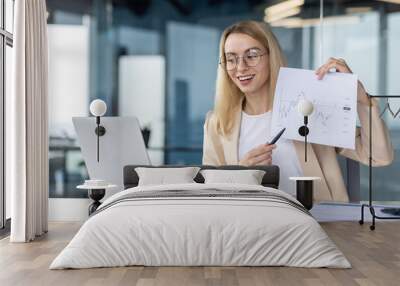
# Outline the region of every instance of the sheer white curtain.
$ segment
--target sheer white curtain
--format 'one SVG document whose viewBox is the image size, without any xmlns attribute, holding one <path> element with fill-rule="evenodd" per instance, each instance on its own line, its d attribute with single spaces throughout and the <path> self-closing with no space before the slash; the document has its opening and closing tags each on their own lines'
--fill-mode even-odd
<svg viewBox="0 0 400 286">
<path fill-rule="evenodd" d="M 31 240 L 47 231 L 48 223 L 48 115 L 47 109 L 48 95 L 48 60 L 46 10 L 45 0 L 19 0 L 15 2 L 14 35 L 14 49 L 13 91 L 10 100 L 10 108 L 6 114 L 7 134 L 9 143 L 6 147 L 7 156 L 6 163 L 9 168 L 8 175 L 9 185 L 11 189 L 11 233 L 10 242 L 26 242 Z"/>
</svg>

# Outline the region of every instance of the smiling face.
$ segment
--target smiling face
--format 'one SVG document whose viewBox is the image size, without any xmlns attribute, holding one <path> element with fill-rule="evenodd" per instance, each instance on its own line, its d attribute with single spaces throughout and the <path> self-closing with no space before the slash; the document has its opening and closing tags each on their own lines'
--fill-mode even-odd
<svg viewBox="0 0 400 286">
<path fill-rule="evenodd" d="M 231 79 L 246 96 L 250 96 L 254 94 L 260 94 L 260 92 L 267 92 L 269 75 L 268 54 L 265 47 L 258 41 L 246 34 L 240 33 L 232 33 L 226 39 L 224 47 L 226 64 L 228 65 L 237 59 L 237 63 L 236 68 L 227 71 Z M 254 63 L 258 64 L 255 66 L 250 66 Z M 263 55 L 260 57 L 257 59 L 258 55 Z M 246 59 L 249 64 L 246 64 Z"/>
</svg>

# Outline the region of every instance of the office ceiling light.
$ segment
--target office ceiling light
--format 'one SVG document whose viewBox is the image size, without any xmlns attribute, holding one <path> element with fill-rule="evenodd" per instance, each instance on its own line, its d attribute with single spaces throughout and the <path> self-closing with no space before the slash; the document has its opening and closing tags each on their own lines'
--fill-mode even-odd
<svg viewBox="0 0 400 286">
<path fill-rule="evenodd" d="M 300 6 L 304 5 L 304 0 L 288 0 L 284 1 L 266 8 L 265 11 L 265 15 L 264 20 L 269 23 L 274 21 L 292 16 L 296 15 L 296 14 L 300 13 L 301 9 Z"/>
<path fill-rule="evenodd" d="M 277 27 L 294 28 L 300 28 L 305 26 L 303 20 L 304 22 L 304 19 L 297 17 L 290 17 L 292 18 L 288 18 L 276 21 L 272 23 L 271 24 L 272 27 Z"/>
<path fill-rule="evenodd" d="M 376 0 L 382 2 L 386 2 L 396 4 L 400 4 L 400 0 Z"/>
<path fill-rule="evenodd" d="M 266 15 L 280 13 L 287 10 L 304 5 L 304 0 L 287 0 L 271 6 L 270 6 L 265 9 L 265 13 Z"/>
<path fill-rule="evenodd" d="M 266 15 L 264 19 L 266 21 L 264 22 L 272 23 L 272 22 L 287 18 L 298 14 L 301 12 L 301 8 L 300 7 L 296 7 L 291 9 L 272 15 Z"/>
<path fill-rule="evenodd" d="M 291 17 L 293 18 L 288 18 L 273 22 L 271 26 L 275 27 L 296 28 L 300 28 L 319 25 L 319 18 L 304 19 L 297 17 Z M 349 25 L 360 24 L 361 20 L 360 16 L 351 16 L 330 16 L 324 18 L 324 25 Z"/>
<path fill-rule="evenodd" d="M 368 6 L 363 7 L 359 6 L 361 7 L 349 7 L 345 9 L 346 14 L 359 14 L 366 13 L 372 11 L 372 7 L 366 7 Z"/>
</svg>

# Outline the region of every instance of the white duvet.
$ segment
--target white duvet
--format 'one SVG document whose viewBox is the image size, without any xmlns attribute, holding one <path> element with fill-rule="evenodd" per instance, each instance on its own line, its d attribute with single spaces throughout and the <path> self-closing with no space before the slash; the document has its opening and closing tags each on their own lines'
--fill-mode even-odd
<svg viewBox="0 0 400 286">
<path fill-rule="evenodd" d="M 194 184 L 137 187 L 118 193 L 106 200 L 100 207 L 104 209 L 87 220 L 72 240 L 50 265 L 50 269 L 103 267 L 135 265 L 156 266 L 245 266 L 281 266 L 351 268 L 350 264 L 313 217 L 288 204 L 254 198 L 159 198 L 125 201 L 109 205 L 114 201 L 133 192 L 173 190 L 202 190 L 206 188 L 216 188 L 220 190 L 261 190 L 275 193 L 295 201 L 292 197 L 281 191 L 266 187 L 250 185 L 214 184 Z"/>
</svg>

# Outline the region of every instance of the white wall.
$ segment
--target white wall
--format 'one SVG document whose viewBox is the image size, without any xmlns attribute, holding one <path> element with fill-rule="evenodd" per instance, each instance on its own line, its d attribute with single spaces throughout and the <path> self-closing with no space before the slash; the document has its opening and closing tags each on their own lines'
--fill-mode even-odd
<svg viewBox="0 0 400 286">
<path fill-rule="evenodd" d="M 49 216 L 49 221 L 85 221 L 88 217 L 88 207 L 93 201 L 89 199 L 65 198 L 50 198 L 49 201 L 49 210 L 48 208 L 49 213 L 48 218 Z"/>
<path fill-rule="evenodd" d="M 163 56 L 153 55 L 147 56 L 122 56 L 119 61 L 119 112 L 120 116 L 135 116 L 138 118 L 142 128 L 149 125 L 151 132 L 149 147 L 164 147 L 164 122 L 165 117 L 164 113 L 165 99 L 165 60 Z M 149 152 L 149 154 L 152 164 L 163 164 L 163 151 L 157 152 Z"/>
<path fill-rule="evenodd" d="M 60 135 L 64 132 L 71 136 L 75 136 L 75 132 L 73 128 L 72 121 L 72 116 L 88 116 L 89 87 L 89 34 L 87 26 L 55 25 L 48 25 L 49 59 L 49 135 Z"/>
<path fill-rule="evenodd" d="M 88 116 L 89 86 L 89 32 L 86 26 L 59 25 L 48 24 L 49 61 L 49 136 L 60 136 L 67 135 L 73 137 L 77 137 L 72 122 L 72 116 Z M 49 220 L 74 221 L 83 221 L 87 216 L 87 208 L 90 203 L 90 199 L 49 199 Z M 76 162 L 69 160 L 71 164 Z"/>
</svg>

